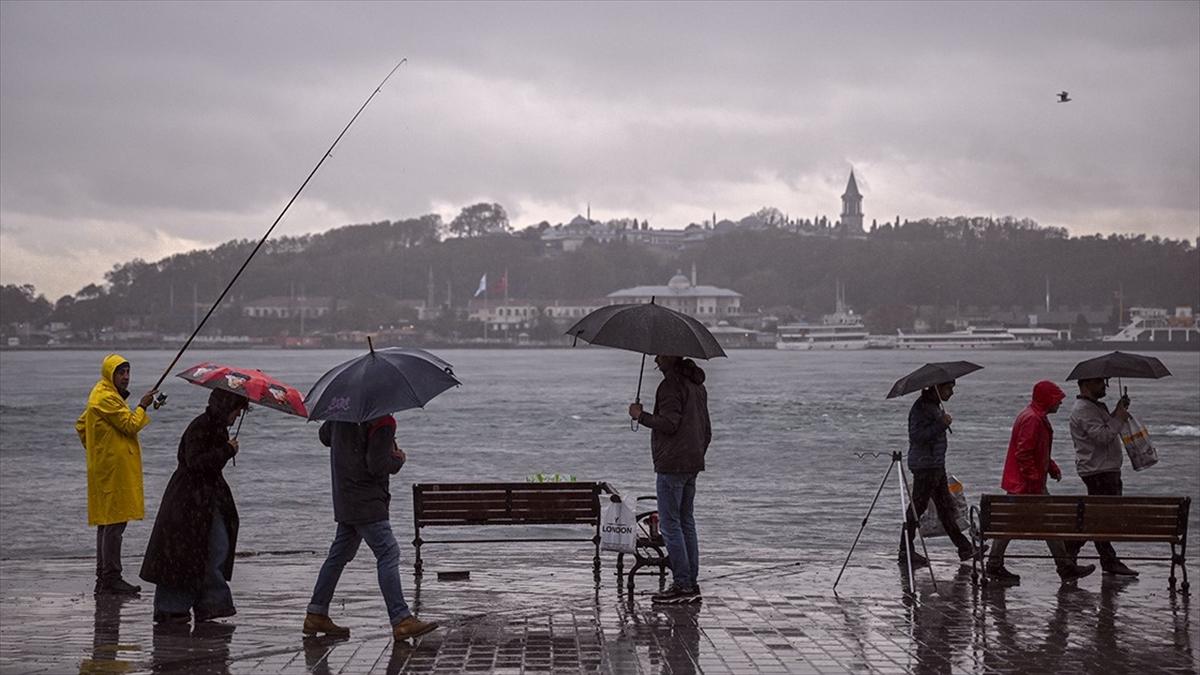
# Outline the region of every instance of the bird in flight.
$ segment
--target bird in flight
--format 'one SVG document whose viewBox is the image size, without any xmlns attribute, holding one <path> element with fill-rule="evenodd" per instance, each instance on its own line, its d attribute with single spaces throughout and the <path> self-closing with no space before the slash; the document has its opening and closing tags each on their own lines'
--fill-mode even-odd
<svg viewBox="0 0 1200 675">
<path fill-rule="evenodd" d="M 1069 96 L 1068 92 L 1064 90 L 1057 94 L 1059 103 L 1064 103 L 1069 102 L 1072 100 Z"/>
</svg>

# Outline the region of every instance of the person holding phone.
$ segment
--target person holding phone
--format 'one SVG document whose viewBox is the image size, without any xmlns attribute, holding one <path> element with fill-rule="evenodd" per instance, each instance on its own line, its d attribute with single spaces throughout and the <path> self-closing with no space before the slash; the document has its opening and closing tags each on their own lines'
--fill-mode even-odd
<svg viewBox="0 0 1200 675">
<path fill-rule="evenodd" d="M 1130 401 L 1127 394 L 1123 394 L 1111 412 L 1102 400 L 1107 394 L 1108 378 L 1089 378 L 1078 380 L 1079 393 L 1070 414 L 1070 432 L 1076 452 L 1076 468 L 1090 495 L 1121 495 L 1123 487 L 1121 475 L 1124 453 L 1120 432 L 1129 416 Z M 1103 573 L 1120 576 L 1138 576 L 1136 572 L 1120 561 L 1112 544 L 1106 541 L 1094 541 L 1100 560 Z M 1070 548 L 1073 556 L 1077 556 L 1085 542 L 1073 542 Z"/>
</svg>

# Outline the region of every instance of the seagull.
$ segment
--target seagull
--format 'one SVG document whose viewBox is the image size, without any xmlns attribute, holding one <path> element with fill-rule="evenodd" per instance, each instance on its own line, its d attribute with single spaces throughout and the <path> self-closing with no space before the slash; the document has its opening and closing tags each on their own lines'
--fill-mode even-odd
<svg viewBox="0 0 1200 675">
<path fill-rule="evenodd" d="M 1058 103 L 1064 103 L 1069 102 L 1072 100 L 1069 96 L 1068 92 L 1064 90 L 1056 95 L 1059 97 Z"/>
</svg>

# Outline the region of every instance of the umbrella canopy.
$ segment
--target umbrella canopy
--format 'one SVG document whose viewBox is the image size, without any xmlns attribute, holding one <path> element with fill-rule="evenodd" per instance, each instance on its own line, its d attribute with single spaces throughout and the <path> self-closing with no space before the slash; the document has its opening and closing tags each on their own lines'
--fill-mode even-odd
<svg viewBox="0 0 1200 675">
<path fill-rule="evenodd" d="M 727 356 L 720 345 L 704 325 L 692 317 L 651 302 L 646 304 L 609 305 L 593 311 L 571 327 L 566 334 L 592 344 L 613 347 L 647 354 L 680 356 L 706 359 Z"/>
<path fill-rule="evenodd" d="M 394 347 L 371 351 L 367 354 L 345 362 L 326 372 L 310 390 L 304 401 L 310 411 L 309 419 L 362 422 L 395 412 L 422 406 L 450 387 L 462 385 L 454 375 L 451 365 L 426 350 Z"/>
<path fill-rule="evenodd" d="M 893 398 L 940 384 L 950 382 L 972 372 L 982 369 L 979 365 L 964 361 L 928 363 L 896 381 L 885 398 Z"/>
<path fill-rule="evenodd" d="M 1068 376 L 1066 380 L 1073 380 L 1116 377 L 1121 378 L 1137 378 L 1156 379 L 1172 375 L 1158 358 L 1116 351 L 1111 353 L 1079 362 Z"/>
<path fill-rule="evenodd" d="M 304 417 L 308 414 L 302 396 L 298 390 L 269 376 L 257 369 L 247 369 L 209 362 L 205 362 L 180 371 L 177 376 L 193 384 L 212 389 L 221 389 L 246 397 L 250 402 L 289 414 Z"/>
</svg>

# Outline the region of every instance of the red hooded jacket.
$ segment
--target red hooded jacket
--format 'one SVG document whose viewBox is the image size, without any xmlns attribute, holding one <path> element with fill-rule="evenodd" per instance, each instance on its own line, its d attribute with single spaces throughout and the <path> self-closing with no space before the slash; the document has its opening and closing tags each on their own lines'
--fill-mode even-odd
<svg viewBox="0 0 1200 675">
<path fill-rule="evenodd" d="M 1045 494 L 1047 475 L 1061 475 L 1058 466 L 1051 458 L 1053 430 L 1047 416 L 1049 409 L 1066 398 L 1064 392 L 1052 381 L 1040 381 L 1034 387 L 1031 403 L 1018 414 L 1013 426 L 1002 478 L 1001 486 L 1008 494 Z"/>
</svg>

